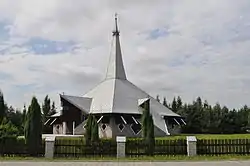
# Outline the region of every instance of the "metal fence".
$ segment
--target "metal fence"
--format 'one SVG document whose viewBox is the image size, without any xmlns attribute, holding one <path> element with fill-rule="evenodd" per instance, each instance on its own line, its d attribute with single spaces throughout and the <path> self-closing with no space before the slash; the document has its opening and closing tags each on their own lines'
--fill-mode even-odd
<svg viewBox="0 0 250 166">
<path fill-rule="evenodd" d="M 97 143 L 87 144 L 84 143 L 86 142 L 82 139 L 57 139 L 55 143 L 55 149 L 54 156 L 57 157 L 94 157 L 92 156 L 101 157 L 103 156 L 108 157 L 112 157 L 116 156 L 117 148 L 116 143 L 115 141 L 107 140 L 103 140 Z"/>
<path fill-rule="evenodd" d="M 180 139 L 178 140 L 156 140 L 155 143 L 154 151 L 154 155 L 161 155 L 165 156 L 170 155 L 186 155 L 187 153 L 187 149 L 186 140 Z M 126 143 L 126 156 L 132 156 L 130 157 L 138 156 L 142 156 L 147 155 L 146 150 L 147 144 L 145 144 L 142 140 L 138 140 L 134 139 L 136 140 L 128 140 Z"/>
<path fill-rule="evenodd" d="M 90 145 L 86 145 L 83 139 L 67 139 L 69 140 L 63 139 L 58 139 L 55 143 L 55 157 L 84 157 L 103 156 L 107 156 L 112 157 L 116 156 L 117 152 L 117 144 L 115 141 L 111 140 L 102 140 L 99 142 L 95 144 Z M 186 151 L 187 146 L 185 140 L 156 140 L 155 142 L 154 155 L 186 155 L 187 153 L 187 149 Z M 147 155 L 146 150 L 147 145 L 140 139 L 134 139 L 132 140 L 127 140 L 126 145 L 125 143 L 126 149 L 126 156 L 131 157 Z"/>
<path fill-rule="evenodd" d="M 245 155 L 250 154 L 250 139 L 221 139 L 215 140 L 217 139 L 212 139 L 210 140 L 197 140 L 197 154 L 200 155 L 219 155 L 230 154 L 234 154 Z"/>
<path fill-rule="evenodd" d="M 7 139 L 1 139 L 0 142 L 0 156 L 18 156 L 23 157 L 30 156 L 28 149 L 25 143 L 25 140 L 23 139 L 9 138 Z M 39 149 L 39 152 L 38 157 L 42 157 L 44 156 L 45 148 L 44 140 L 43 139 L 42 144 Z"/>
<path fill-rule="evenodd" d="M 115 157 L 117 154 L 117 144 L 115 140 L 102 140 L 98 143 L 92 144 L 87 145 L 83 138 L 69 138 L 65 139 L 56 139 L 54 149 L 54 156 L 58 157 Z M 212 139 L 208 140 L 204 139 L 197 140 L 197 155 L 222 155 L 229 154 L 250 155 L 250 139 Z M 154 155 L 160 156 L 177 155 L 187 155 L 187 144 L 185 139 L 167 140 L 158 140 L 158 138 L 155 142 Z M 24 139 L 8 139 L 4 140 L 0 140 L 0 156 L 29 156 L 28 150 Z M 128 139 L 124 146 L 126 146 L 125 151 L 127 157 L 143 156 L 147 155 L 146 150 L 147 145 L 140 139 Z M 39 156 L 43 157 L 45 150 L 44 139 L 42 144 L 39 150 Z"/>
</svg>

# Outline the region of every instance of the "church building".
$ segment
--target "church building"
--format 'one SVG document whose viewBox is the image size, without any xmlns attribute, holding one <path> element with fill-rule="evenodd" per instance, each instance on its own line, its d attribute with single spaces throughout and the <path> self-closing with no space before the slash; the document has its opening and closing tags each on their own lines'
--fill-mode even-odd
<svg viewBox="0 0 250 166">
<path fill-rule="evenodd" d="M 143 111 L 142 105 L 148 101 L 150 104 L 150 111 L 152 115 L 155 127 L 154 131 L 156 137 L 171 135 L 179 133 L 181 125 L 185 125 L 185 122 L 181 116 L 173 112 L 168 108 L 163 105 L 144 91 L 139 88 L 127 79 L 126 73 L 123 65 L 122 52 L 119 38 L 120 34 L 116 16 L 115 21 L 115 29 L 112 34 L 113 36 L 111 53 L 107 67 L 107 71 L 104 80 L 91 90 L 82 96 L 77 96 L 60 94 L 60 98 L 62 110 L 56 114 L 50 117 L 46 124 L 53 125 L 53 134 L 74 135 L 84 135 L 86 120 L 89 114 L 95 115 L 99 126 L 99 134 L 101 138 L 115 138 L 116 136 L 137 137 L 141 137 L 142 133 L 141 118 Z"/>
</svg>

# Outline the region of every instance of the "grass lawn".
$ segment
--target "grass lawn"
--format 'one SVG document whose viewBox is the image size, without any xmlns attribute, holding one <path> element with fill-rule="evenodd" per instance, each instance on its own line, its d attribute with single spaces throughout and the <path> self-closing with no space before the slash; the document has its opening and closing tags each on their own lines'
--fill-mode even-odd
<svg viewBox="0 0 250 166">
<path fill-rule="evenodd" d="M 196 136 L 198 140 L 199 139 L 250 139 L 250 134 L 180 134 L 182 135 L 170 136 L 162 137 L 158 137 L 155 139 L 160 140 L 164 139 L 171 140 L 182 139 L 186 139 L 186 136 Z M 65 137 L 67 136 L 62 137 L 58 136 L 57 138 L 61 140 L 83 140 L 84 138 L 80 136 L 78 137 Z M 17 137 L 20 139 L 21 139 L 25 138 L 22 136 Z M 130 139 L 139 139 L 137 138 L 127 138 Z"/>
<path fill-rule="evenodd" d="M 102 157 L 86 158 L 61 158 L 49 159 L 41 158 L 23 157 L 0 157 L 0 161 L 52 161 L 56 162 L 63 161 L 107 161 L 177 161 L 175 162 L 182 161 L 219 161 L 223 160 L 227 161 L 238 160 L 250 160 L 250 155 L 246 156 L 242 155 L 224 155 L 222 156 L 197 156 L 193 157 L 183 156 L 158 156 L 150 157 L 146 156 L 142 157 L 129 157 L 122 159 L 118 159 L 114 157 L 106 157 L 100 158 Z"/>
<path fill-rule="evenodd" d="M 185 134 L 181 135 L 174 136 L 160 137 L 155 139 L 171 139 L 169 140 L 174 139 L 186 139 L 186 136 L 196 136 L 198 140 L 199 139 L 250 139 L 250 134 Z"/>
</svg>

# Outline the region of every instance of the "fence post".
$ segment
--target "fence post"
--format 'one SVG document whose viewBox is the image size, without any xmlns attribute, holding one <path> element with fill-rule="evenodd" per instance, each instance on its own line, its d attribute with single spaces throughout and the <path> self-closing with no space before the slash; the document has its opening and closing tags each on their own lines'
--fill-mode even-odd
<svg viewBox="0 0 250 166">
<path fill-rule="evenodd" d="M 53 158 L 54 156 L 54 150 L 55 138 L 57 137 L 53 136 L 49 136 L 51 137 L 46 137 L 45 140 L 45 158 Z"/>
<path fill-rule="evenodd" d="M 124 136 L 118 136 L 116 137 L 117 147 L 117 158 L 121 158 L 125 157 L 125 151 L 126 141 L 126 137 Z"/>
<path fill-rule="evenodd" d="M 193 156 L 197 155 L 197 140 L 195 136 L 187 136 L 187 152 L 188 156 Z"/>
</svg>

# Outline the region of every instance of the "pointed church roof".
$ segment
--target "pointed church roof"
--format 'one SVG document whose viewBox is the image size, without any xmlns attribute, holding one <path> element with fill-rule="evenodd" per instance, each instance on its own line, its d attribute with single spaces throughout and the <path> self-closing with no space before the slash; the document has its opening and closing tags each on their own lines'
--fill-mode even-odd
<svg viewBox="0 0 250 166">
<path fill-rule="evenodd" d="M 126 80 L 127 79 L 126 76 L 123 63 L 121 47 L 120 42 L 120 38 L 119 40 L 120 33 L 118 28 L 117 17 L 116 15 L 115 20 L 115 29 L 113 32 L 113 37 L 111 49 L 110 55 L 109 62 L 107 69 L 106 78 L 104 79 L 122 79 Z"/>
<path fill-rule="evenodd" d="M 113 32 L 113 41 L 106 76 L 104 80 L 98 85 L 94 88 L 88 92 L 81 98 L 67 97 L 68 101 L 72 101 L 71 102 L 84 110 L 88 110 L 89 113 L 98 114 L 109 114 L 113 113 L 126 114 L 142 114 L 142 110 L 140 106 L 144 101 L 150 100 L 150 107 L 151 113 L 153 117 L 154 123 L 158 128 L 167 133 L 168 133 L 165 123 L 164 116 L 180 117 L 180 116 L 161 104 L 155 99 L 126 79 L 126 75 L 123 64 L 120 41 L 119 38 L 120 31 L 119 33 L 117 22 L 117 17 L 115 17 L 115 29 Z M 85 101 L 88 105 L 83 106 Z"/>
<path fill-rule="evenodd" d="M 115 17 L 115 29 L 113 32 L 113 38 L 114 42 L 112 44 L 111 53 L 108 64 L 106 77 L 104 81 L 83 96 L 83 97 L 92 98 L 92 102 L 90 108 L 90 113 L 114 113 L 137 114 L 141 114 L 140 110 L 138 106 L 147 99 L 151 99 L 152 104 L 151 105 L 155 111 L 162 115 L 175 116 L 179 116 L 158 102 L 152 97 L 151 97 L 145 92 L 129 81 L 127 80 L 122 58 L 121 47 L 119 38 L 120 34 L 119 29 L 118 31 L 117 17 Z"/>
</svg>

